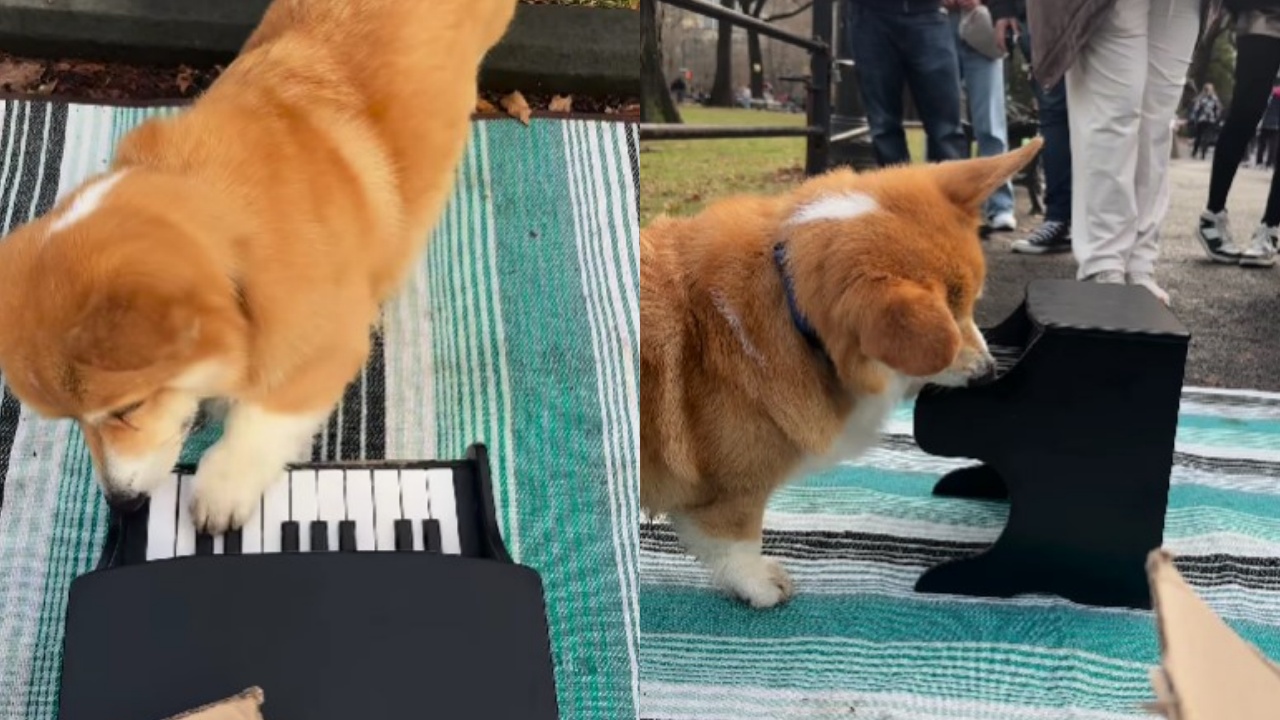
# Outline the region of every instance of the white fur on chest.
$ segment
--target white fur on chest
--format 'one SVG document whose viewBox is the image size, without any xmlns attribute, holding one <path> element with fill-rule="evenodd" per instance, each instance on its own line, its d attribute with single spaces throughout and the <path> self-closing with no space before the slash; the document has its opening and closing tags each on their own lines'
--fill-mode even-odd
<svg viewBox="0 0 1280 720">
<path fill-rule="evenodd" d="M 855 406 L 846 421 L 842 431 L 825 454 L 806 458 L 791 476 L 795 478 L 823 470 L 843 462 L 855 459 L 863 455 L 878 443 L 884 426 L 890 416 L 907 395 L 910 384 L 909 380 L 896 373 L 890 373 L 890 378 L 883 392 L 873 395 L 865 395 L 857 397 Z"/>
</svg>

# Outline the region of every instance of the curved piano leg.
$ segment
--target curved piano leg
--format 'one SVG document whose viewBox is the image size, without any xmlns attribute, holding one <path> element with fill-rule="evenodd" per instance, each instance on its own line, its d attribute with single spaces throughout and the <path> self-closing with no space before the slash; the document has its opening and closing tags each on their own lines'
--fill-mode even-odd
<svg viewBox="0 0 1280 720">
<path fill-rule="evenodd" d="M 994 547 L 978 555 L 942 563 L 925 571 L 915 584 L 915 590 L 922 593 L 963 595 L 987 597 L 1006 598 L 1036 590 L 1021 582 L 1022 575 L 1000 557 L 1001 553 Z"/>
<path fill-rule="evenodd" d="M 993 468 L 984 463 L 955 470 L 942 477 L 935 486 L 933 492 L 934 496 L 987 500 L 1004 500 L 1008 498 L 1008 492 L 1005 482 Z"/>
</svg>

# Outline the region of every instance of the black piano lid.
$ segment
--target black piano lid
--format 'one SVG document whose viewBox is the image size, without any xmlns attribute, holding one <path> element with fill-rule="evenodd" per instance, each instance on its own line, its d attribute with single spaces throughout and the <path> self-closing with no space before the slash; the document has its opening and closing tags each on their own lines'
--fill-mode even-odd
<svg viewBox="0 0 1280 720">
<path fill-rule="evenodd" d="M 1040 279 L 1028 283 L 1025 302 L 1026 313 L 1038 326 L 1066 331 L 1131 333 L 1158 339 L 1185 340 L 1191 335 L 1186 327 L 1151 293 L 1133 293 L 1129 286 L 1095 283 L 1088 293 L 1079 292 L 1080 280 Z"/>
</svg>

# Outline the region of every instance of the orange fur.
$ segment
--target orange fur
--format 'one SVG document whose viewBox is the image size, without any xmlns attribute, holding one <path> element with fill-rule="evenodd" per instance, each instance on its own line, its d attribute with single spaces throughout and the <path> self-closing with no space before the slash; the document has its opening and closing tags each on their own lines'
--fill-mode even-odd
<svg viewBox="0 0 1280 720">
<path fill-rule="evenodd" d="M 874 444 L 880 420 L 905 395 L 925 382 L 959 385 L 991 367 L 991 358 L 971 318 L 986 275 L 978 234 L 980 205 L 989 193 L 1033 158 L 1040 142 L 996 158 L 892 169 L 860 175 L 841 169 L 813 179 L 780 197 L 732 197 L 713 204 L 693 218 L 656 220 L 641 232 L 641 501 L 648 512 L 670 515 L 686 545 L 709 566 L 717 582 L 753 605 L 768 606 L 784 600 L 792 590 L 785 571 L 759 554 L 763 510 L 774 489 L 803 468 L 863 451 Z M 784 241 L 797 304 L 821 339 L 831 366 L 809 347 L 792 321 L 772 248 Z M 874 208 L 855 217 L 797 222 L 808 213 L 861 206 Z"/>
<path fill-rule="evenodd" d="M 224 397 L 276 417 L 324 415 L 364 363 L 381 303 L 396 291 L 421 252 L 452 187 L 454 171 L 467 142 L 480 60 L 501 37 L 513 16 L 516 0 L 275 0 L 233 64 L 192 107 L 173 118 L 150 120 L 122 139 L 109 174 L 91 180 L 42 217 L 14 231 L 0 246 L 0 370 L 17 396 L 42 414 L 79 420 L 109 493 L 144 493 L 152 478 L 114 487 L 109 457 L 131 462 L 173 447 L 173 438 L 190 420 L 196 398 Z M 76 201 L 104 177 L 117 180 L 91 211 L 74 222 Z M 241 513 L 206 508 L 211 529 L 242 522 Z"/>
</svg>

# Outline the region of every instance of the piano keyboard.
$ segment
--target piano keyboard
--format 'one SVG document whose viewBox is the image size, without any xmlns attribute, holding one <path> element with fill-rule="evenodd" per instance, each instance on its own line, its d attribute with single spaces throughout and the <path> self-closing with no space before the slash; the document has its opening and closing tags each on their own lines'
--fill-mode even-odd
<svg viewBox="0 0 1280 720">
<path fill-rule="evenodd" d="M 1015 366 L 1025 351 L 1026 348 L 1010 346 L 991 345 L 987 348 L 992 355 L 996 362 L 996 371 L 995 375 L 999 377 L 1004 375 Z"/>
<path fill-rule="evenodd" d="M 188 511 L 195 484 L 195 475 L 180 472 L 151 495 L 147 516 L 146 561 L 198 555 L 382 551 L 408 551 L 462 554 L 453 470 L 446 468 L 412 469 L 392 468 L 289 469 L 262 497 L 259 510 L 242 529 L 221 535 L 197 534 Z"/>
</svg>

